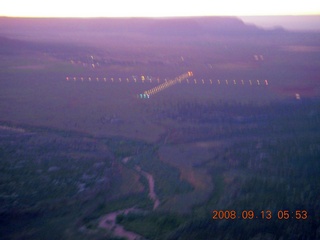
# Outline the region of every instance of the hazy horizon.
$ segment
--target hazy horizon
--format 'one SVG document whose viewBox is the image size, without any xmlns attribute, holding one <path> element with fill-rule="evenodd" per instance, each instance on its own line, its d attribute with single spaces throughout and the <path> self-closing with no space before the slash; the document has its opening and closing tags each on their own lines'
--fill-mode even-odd
<svg viewBox="0 0 320 240">
<path fill-rule="evenodd" d="M 293 16 L 285 15 L 281 15 L 277 16 L 188 16 L 166 17 L 18 17 L 4 16 L 0 16 L 0 18 L 25 19 L 87 19 L 122 19 L 159 19 L 182 18 L 199 18 L 222 17 L 232 17 L 237 18 L 241 20 L 246 24 L 250 25 L 254 25 L 261 28 L 266 29 L 282 28 L 286 30 L 293 31 L 320 31 L 320 15 L 297 15 Z"/>
<path fill-rule="evenodd" d="M 319 31 L 320 29 L 320 15 L 302 15 L 300 16 L 240 16 L 239 18 L 245 22 L 247 24 L 254 24 L 257 26 L 262 27 L 268 29 L 272 28 L 281 27 L 287 30 L 291 30 L 298 31 L 302 30 L 313 31 Z"/>
</svg>

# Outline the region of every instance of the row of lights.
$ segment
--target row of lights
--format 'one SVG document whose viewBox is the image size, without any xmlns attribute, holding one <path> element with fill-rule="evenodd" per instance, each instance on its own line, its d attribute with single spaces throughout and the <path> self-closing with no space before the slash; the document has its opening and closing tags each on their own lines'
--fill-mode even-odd
<svg viewBox="0 0 320 240">
<path fill-rule="evenodd" d="M 219 85 L 223 85 L 221 84 L 228 85 L 243 85 L 247 84 L 252 85 L 264 85 L 268 86 L 269 84 L 268 80 L 231 80 L 222 80 L 218 79 L 215 83 L 212 79 L 206 80 L 202 79 L 201 81 L 196 79 L 191 80 L 187 79 L 186 81 L 189 85 L 189 83 L 200 84 L 206 84 L 207 81 L 209 84 L 213 84 L 217 83 Z"/>
<path fill-rule="evenodd" d="M 181 82 L 189 77 L 193 76 L 193 73 L 190 71 L 177 77 L 173 80 L 170 80 L 159 85 L 144 92 L 144 96 L 147 96 L 149 98 L 150 95 L 153 95 L 165 89 L 178 83 L 178 82 L 181 83 Z"/>
<path fill-rule="evenodd" d="M 147 99 L 145 98 L 150 98 L 150 96 L 155 94 L 177 83 L 181 83 L 183 81 L 181 80 L 186 80 L 187 83 L 189 83 L 189 77 L 193 76 L 193 74 L 192 72 L 188 72 L 186 73 L 181 75 L 173 80 L 167 81 L 153 88 L 148 90 L 141 94 L 138 94 L 137 97 L 143 99 L 141 98 Z M 269 86 L 268 80 L 260 81 L 262 80 L 256 80 L 256 82 L 257 85 L 261 85 L 263 84 L 267 86 L 268 84 Z M 248 80 L 249 85 L 253 85 L 255 82 L 255 81 L 251 80 Z M 238 81 L 234 80 L 230 83 L 236 85 Z M 222 84 L 223 82 L 224 81 L 222 81 L 218 79 L 217 82 L 218 84 Z M 224 82 L 227 86 L 228 84 L 229 86 L 229 80 L 225 80 Z M 244 80 L 240 80 L 241 84 L 244 85 L 245 83 L 245 81 Z M 197 80 L 195 79 L 193 80 L 194 84 L 197 84 Z M 201 80 L 202 84 L 206 83 L 205 82 L 204 79 Z M 210 84 L 213 84 L 212 80 L 210 78 Z"/>
<path fill-rule="evenodd" d="M 215 84 L 222 85 L 220 84 L 229 85 L 238 85 L 236 84 L 243 85 L 247 84 L 252 85 L 269 85 L 269 84 L 268 80 L 221 80 L 219 79 L 215 81 L 211 79 L 207 80 L 203 79 L 200 80 L 196 79 L 189 79 L 190 75 L 184 75 L 183 79 L 180 75 L 180 76 L 173 80 L 169 80 L 165 79 L 164 82 L 156 87 L 154 88 L 165 88 L 177 83 L 182 83 L 182 79 L 188 84 Z M 109 78 L 97 78 L 99 77 L 94 78 L 90 77 L 86 78 L 82 77 L 66 77 L 67 82 L 68 81 L 97 81 L 97 82 L 101 81 L 108 82 L 106 81 L 117 82 L 128 82 L 126 83 L 132 82 L 136 82 L 134 83 L 140 82 L 135 78 L 131 82 L 129 78 L 122 79 L 124 78 L 119 78 L 117 79 L 113 78 L 107 79 Z M 147 80 L 149 81 L 143 80 L 141 80 L 142 83 L 147 82 L 152 83 L 152 79 Z M 159 78 L 155 81 L 160 84 L 160 79 Z M 188 72 L 187 74 L 191 73 L 192 75 L 192 72 Z"/>
</svg>

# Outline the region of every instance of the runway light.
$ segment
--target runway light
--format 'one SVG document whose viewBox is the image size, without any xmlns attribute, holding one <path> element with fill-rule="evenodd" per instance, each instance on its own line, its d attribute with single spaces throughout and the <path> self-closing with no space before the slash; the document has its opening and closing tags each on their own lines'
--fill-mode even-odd
<svg viewBox="0 0 320 240">
<path fill-rule="evenodd" d="M 189 75 L 189 73 L 185 73 L 177 77 L 172 80 L 169 80 L 165 79 L 163 83 L 150 89 L 149 90 L 144 92 L 144 93 L 149 95 L 149 97 L 148 97 L 149 99 L 150 95 L 155 94 L 161 91 L 174 85 L 174 84 L 181 83 L 182 80 L 187 79 L 187 78 Z M 156 79 L 159 80 L 159 79 L 160 78 Z"/>
</svg>

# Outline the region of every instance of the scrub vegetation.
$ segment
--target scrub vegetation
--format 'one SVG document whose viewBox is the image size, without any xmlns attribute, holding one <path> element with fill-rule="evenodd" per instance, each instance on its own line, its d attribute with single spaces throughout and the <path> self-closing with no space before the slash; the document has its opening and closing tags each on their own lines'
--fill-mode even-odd
<svg viewBox="0 0 320 240">
<path fill-rule="evenodd" d="M 109 23 L 106 19 L 79 20 L 82 24 L 80 28 L 76 20 L 28 20 L 24 23 L 17 19 L 2 19 L 15 29 L 16 35 L 2 33 L 6 28 L 0 24 L 0 117 L 0 239 L 122 239 L 137 236 L 146 239 L 320 239 L 320 233 L 320 156 L 319 41 L 319 33 L 293 33 L 282 30 L 265 30 L 250 26 L 231 18 L 194 19 L 132 20 L 119 19 Z M 168 88 L 148 98 L 140 98 L 139 94 L 158 85 L 157 80 L 164 82 L 189 71 L 193 71 L 193 78 Z M 44 31 L 22 27 L 30 21 Z M 61 29 L 56 28 L 55 21 L 65 23 Z"/>
</svg>

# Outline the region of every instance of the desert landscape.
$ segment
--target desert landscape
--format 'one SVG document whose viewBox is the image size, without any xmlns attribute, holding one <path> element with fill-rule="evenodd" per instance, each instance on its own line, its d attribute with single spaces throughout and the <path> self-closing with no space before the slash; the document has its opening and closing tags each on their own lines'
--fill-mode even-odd
<svg viewBox="0 0 320 240">
<path fill-rule="evenodd" d="M 135 18 L 56 19 L 10 18 L 2 17 L 0 22 L 0 233 L 3 239 L 256 239 L 320 239 L 320 187 L 319 183 L 320 165 L 320 32 L 292 32 L 282 28 L 267 29 L 247 24 L 235 17 Z"/>
</svg>

